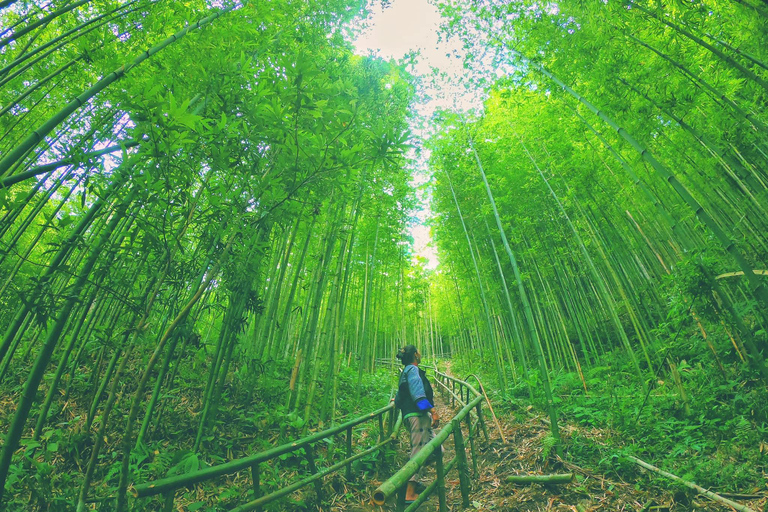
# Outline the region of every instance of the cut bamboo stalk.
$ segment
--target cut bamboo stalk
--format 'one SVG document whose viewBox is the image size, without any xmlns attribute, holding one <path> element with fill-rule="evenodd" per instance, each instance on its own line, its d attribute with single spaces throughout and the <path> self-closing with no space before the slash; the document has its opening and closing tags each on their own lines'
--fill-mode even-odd
<svg viewBox="0 0 768 512">
<path fill-rule="evenodd" d="M 571 482 L 574 477 L 574 473 L 567 473 L 565 474 L 535 475 L 511 475 L 506 478 L 508 483 L 521 484 L 531 484 L 535 483 L 546 484 L 566 484 Z"/>
<path fill-rule="evenodd" d="M 682 484 L 717 502 L 722 503 L 731 507 L 740 512 L 755 512 L 753 509 L 735 502 L 695 484 L 696 483 L 689 482 L 671 473 L 664 471 L 633 456 L 628 456 L 627 458 L 638 465 L 644 468 L 681 483 Z"/>
</svg>

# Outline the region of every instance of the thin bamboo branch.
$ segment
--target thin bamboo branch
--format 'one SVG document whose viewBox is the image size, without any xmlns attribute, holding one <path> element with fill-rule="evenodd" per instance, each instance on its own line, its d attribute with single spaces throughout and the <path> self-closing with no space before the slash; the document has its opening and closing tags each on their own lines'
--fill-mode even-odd
<svg viewBox="0 0 768 512">
<path fill-rule="evenodd" d="M 629 460 L 644 468 L 671 479 L 697 491 L 707 497 L 713 500 L 731 507 L 740 512 L 756 512 L 756 511 L 746 506 L 735 502 L 695 484 L 685 480 L 671 473 L 664 471 L 633 456 L 626 456 Z"/>
</svg>

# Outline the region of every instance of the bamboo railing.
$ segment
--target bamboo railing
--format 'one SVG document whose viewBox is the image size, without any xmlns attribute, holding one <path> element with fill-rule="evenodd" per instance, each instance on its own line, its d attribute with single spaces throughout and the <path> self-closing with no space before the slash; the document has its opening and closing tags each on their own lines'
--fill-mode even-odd
<svg viewBox="0 0 768 512">
<path fill-rule="evenodd" d="M 347 481 L 353 478 L 351 465 L 354 461 L 381 449 L 396 439 L 402 420 L 400 414 L 395 422 L 395 404 L 391 403 L 387 406 L 328 429 L 265 451 L 186 474 L 133 485 L 132 492 L 136 498 L 144 498 L 157 495 L 164 495 L 164 512 L 174 511 L 175 490 L 244 470 L 250 468 L 254 499 L 231 510 L 231 512 L 261 511 L 262 507 L 311 483 L 315 484 L 317 493 L 322 500 L 321 482 L 323 477 L 345 468 Z M 284 486 L 266 495 L 262 495 L 260 480 L 260 464 L 294 451 L 303 450 L 308 463 L 310 475 L 296 482 Z M 316 467 L 313 444 L 341 433 L 346 431 L 346 458 L 326 468 Z M 376 444 L 354 455 L 352 441 L 353 427 L 357 426 L 378 419 L 379 427 L 379 439 Z M 384 428 L 384 417 L 388 413 L 387 434 Z"/>
<path fill-rule="evenodd" d="M 440 512 L 447 512 L 445 489 L 445 475 L 455 467 L 458 472 L 463 507 L 468 507 L 470 485 L 468 464 L 464 437 L 461 427 L 461 422 L 466 422 L 468 428 L 470 449 L 474 475 L 477 476 L 477 462 L 475 440 L 479 425 L 487 442 L 489 438 L 482 412 L 484 396 L 468 383 L 440 372 L 434 368 L 435 382 L 440 386 L 440 390 L 450 395 L 453 405 L 457 402 L 463 407 L 424 447 L 395 474 L 376 489 L 372 496 L 372 502 L 377 505 L 382 505 L 391 496 L 397 492 L 397 511 L 413 512 L 437 490 Z M 430 456 L 434 458 L 436 467 L 436 480 L 427 486 L 420 494 L 418 499 L 405 508 L 405 492 L 406 484 L 415 473 L 430 460 Z M 454 437 L 455 457 L 445 465 L 443 459 L 443 452 L 440 448 L 452 433 Z M 473 410 L 477 416 L 473 423 L 471 414 Z"/>
</svg>

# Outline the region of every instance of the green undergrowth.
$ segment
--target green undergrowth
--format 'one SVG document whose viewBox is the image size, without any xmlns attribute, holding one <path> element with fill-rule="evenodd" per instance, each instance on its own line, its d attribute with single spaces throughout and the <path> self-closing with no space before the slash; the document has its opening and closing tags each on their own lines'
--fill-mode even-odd
<svg viewBox="0 0 768 512">
<path fill-rule="evenodd" d="M 162 394 L 162 419 L 151 429 L 147 440 L 132 451 L 131 464 L 136 483 L 187 473 L 259 452 L 330 427 L 330 421 L 320 425 L 317 410 L 313 410 L 308 426 L 304 424 L 304 405 L 294 412 L 287 407 L 292 361 L 270 361 L 241 366 L 230 378 L 221 397 L 214 427 L 208 429 L 197 452 L 192 452 L 200 414 L 200 376 L 192 361 L 182 366 L 171 389 Z M 24 439 L 11 468 L 8 484 L 15 492 L 9 509 L 73 511 L 82 477 L 79 461 L 86 460 L 92 445 L 92 435 L 84 431 L 90 387 L 87 379 L 75 377 L 66 408 L 53 411 L 56 419 L 44 430 L 40 440 Z M 337 404 L 333 425 L 387 405 L 394 381 L 390 372 L 383 368 L 363 374 L 358 397 L 358 373 L 355 367 L 342 366 L 338 375 Z M 249 470 L 223 477 L 177 492 L 175 510 L 228 510 L 253 498 Z M 106 444 L 90 495 L 96 510 L 113 510 L 121 463 L 120 446 L 124 419 L 130 405 L 119 400 L 111 422 L 114 430 L 105 438 Z M 291 483 L 308 474 L 308 460 L 301 450 L 260 465 L 262 492 L 267 493 Z M 345 434 L 314 445 L 318 467 L 326 467 L 344 458 L 346 451 Z M 265 510 L 301 510 L 317 500 L 311 485 L 287 498 L 279 500 Z M 378 423 L 374 421 L 354 428 L 355 453 L 378 441 Z M 373 454 L 355 462 L 355 475 L 366 475 L 377 468 L 377 455 Z M 134 501 L 131 511 L 162 510 L 162 498 L 154 497 Z M 13 396 L 19 383 L 6 383 L 1 396 Z M 324 479 L 330 485 L 343 489 L 341 475 Z M 7 425 L 12 409 L 0 409 L 0 422 Z M 318 403 L 332 392 L 320 385 Z M 127 390 L 134 385 L 135 374 L 124 379 Z M 95 432 L 100 422 L 97 417 L 91 432 Z"/>
<path fill-rule="evenodd" d="M 217 454 L 189 467 L 171 467 L 165 473 L 181 474 L 212 464 L 262 451 L 312 434 L 317 431 L 331 427 L 330 422 L 320 425 L 314 413 L 310 419 L 310 424 L 305 428 L 302 406 L 298 411 L 290 411 L 286 405 L 291 368 L 290 362 L 273 362 L 264 366 L 263 372 L 237 372 L 231 395 L 225 396 L 225 408 L 213 433 L 206 438 L 210 452 Z M 357 398 L 357 368 L 343 366 L 338 375 L 337 408 L 333 426 L 388 404 L 392 386 L 390 373 L 383 369 L 363 374 L 359 395 L 361 399 Z M 226 510 L 253 499 L 249 471 L 244 471 L 226 486 L 223 478 L 199 486 L 199 490 L 177 495 L 177 503 L 189 510 Z M 262 495 L 277 490 L 309 474 L 309 464 L 304 451 L 300 450 L 261 464 Z M 342 434 L 333 438 L 320 441 L 314 445 L 317 466 L 321 469 L 342 460 L 346 453 L 346 437 Z M 265 510 L 303 510 L 318 504 L 313 485 L 308 485 L 295 493 L 266 506 Z M 378 439 L 378 422 L 371 422 L 355 428 L 353 435 L 356 453 L 374 444 Z M 361 478 L 376 469 L 377 455 L 373 454 L 354 462 L 353 473 Z M 324 480 L 335 490 L 343 490 L 343 471 Z M 156 510 L 160 505 L 160 499 L 146 500 L 144 510 Z M 161 471 L 153 471 L 154 475 L 144 475 L 142 481 L 165 476 Z M 333 391 L 320 388 L 318 393 L 320 400 Z"/>
<path fill-rule="evenodd" d="M 550 377 L 561 425 L 569 423 L 579 427 L 564 434 L 565 458 L 576 464 L 630 481 L 638 479 L 638 467 L 623 456 L 632 455 L 714 491 L 744 493 L 766 490 L 766 474 L 768 470 L 768 391 L 757 375 L 740 362 L 728 338 L 712 333 L 710 338 L 722 364 L 722 370 L 701 336 L 689 335 L 651 347 L 654 369 L 645 369 L 650 392 L 647 398 L 628 357 L 620 352 L 608 354 L 591 366 L 582 366 L 584 381 L 575 370 L 555 372 Z M 457 375 L 478 372 L 500 411 L 521 421 L 529 419 L 528 407 L 530 403 L 526 384 L 520 380 L 505 393 L 494 386 L 497 380 L 491 360 L 481 362 L 477 356 L 453 359 L 452 368 Z M 542 412 L 546 410 L 538 372 L 532 371 L 529 376 L 535 395 L 534 406 Z M 680 379 L 677 384 L 670 362 L 675 366 Z M 672 486 L 665 478 L 661 485 Z"/>
</svg>

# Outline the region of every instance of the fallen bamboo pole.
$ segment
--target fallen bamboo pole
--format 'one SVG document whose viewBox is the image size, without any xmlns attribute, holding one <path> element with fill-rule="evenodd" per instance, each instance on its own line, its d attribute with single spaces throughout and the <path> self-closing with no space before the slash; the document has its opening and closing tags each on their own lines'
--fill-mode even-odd
<svg viewBox="0 0 768 512">
<path fill-rule="evenodd" d="M 684 485 L 697 491 L 701 494 L 713 500 L 727 505 L 740 512 L 757 512 L 752 509 L 744 505 L 740 504 L 708 490 L 694 483 L 685 480 L 671 473 L 664 471 L 633 456 L 627 456 L 628 459 L 644 468 L 676 481 Z"/>
<path fill-rule="evenodd" d="M 531 484 L 535 483 L 546 484 L 566 484 L 571 482 L 574 477 L 574 473 L 568 473 L 566 474 L 534 475 L 512 475 L 507 477 L 507 482 L 517 484 Z"/>
</svg>

